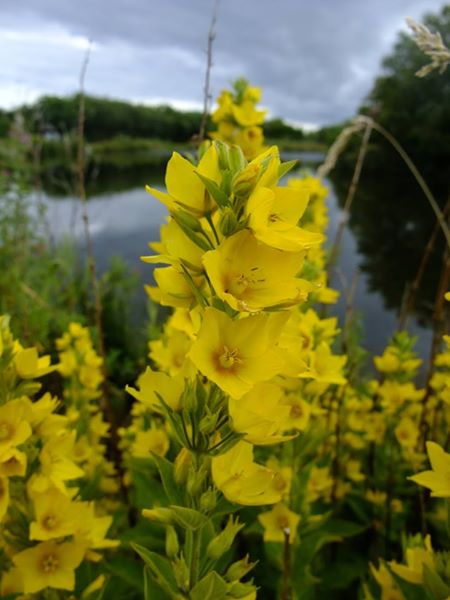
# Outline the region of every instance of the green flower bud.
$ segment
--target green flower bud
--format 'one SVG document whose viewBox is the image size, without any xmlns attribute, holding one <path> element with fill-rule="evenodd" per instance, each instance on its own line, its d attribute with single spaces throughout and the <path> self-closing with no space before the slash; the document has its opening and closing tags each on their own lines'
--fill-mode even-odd
<svg viewBox="0 0 450 600">
<path fill-rule="evenodd" d="M 208 472 L 203 466 L 197 471 L 190 470 L 188 477 L 186 488 L 188 493 L 192 496 L 197 496 L 201 489 L 208 474 Z"/>
<path fill-rule="evenodd" d="M 236 230 L 238 223 L 236 216 L 231 208 L 225 208 L 222 213 L 220 218 L 219 225 L 220 232 L 227 237 L 231 236 Z"/>
<path fill-rule="evenodd" d="M 233 173 L 238 173 L 246 167 L 247 163 L 241 148 L 238 146 L 231 146 L 229 150 L 229 162 L 230 168 Z"/>
<path fill-rule="evenodd" d="M 226 579 L 231 582 L 235 581 L 239 581 L 241 579 L 252 570 L 256 563 L 250 563 L 248 554 L 244 558 L 232 564 L 228 569 L 225 576 Z"/>
<path fill-rule="evenodd" d="M 214 143 L 217 151 L 219 164 L 219 168 L 222 170 L 226 170 L 230 168 L 229 163 L 229 150 L 227 145 L 220 140 L 216 140 Z"/>
<path fill-rule="evenodd" d="M 176 557 L 179 551 L 179 544 L 177 534 L 173 526 L 168 526 L 166 529 L 166 537 L 165 544 L 166 554 L 170 560 Z"/>
<path fill-rule="evenodd" d="M 172 560 L 172 567 L 175 578 L 179 588 L 184 589 L 188 589 L 189 585 L 189 570 L 183 555 L 182 555 Z"/>
<path fill-rule="evenodd" d="M 186 448 L 182 448 L 181 450 L 175 459 L 174 464 L 174 478 L 176 483 L 181 486 L 185 484 L 187 480 L 189 472 L 192 462 L 192 455 Z"/>
<path fill-rule="evenodd" d="M 243 526 L 243 524 L 239 524 L 237 517 L 235 522 L 232 515 L 228 521 L 225 529 L 212 539 L 207 548 L 207 553 L 208 557 L 214 560 L 218 559 L 226 552 L 230 549 L 236 535 Z"/>
<path fill-rule="evenodd" d="M 217 497 L 216 492 L 211 489 L 209 489 L 202 494 L 200 498 L 200 507 L 202 511 L 207 512 L 212 510 L 216 507 L 217 501 Z"/>
<path fill-rule="evenodd" d="M 231 586 L 227 593 L 227 597 L 234 598 L 243 598 L 252 593 L 256 591 L 256 588 L 250 583 L 246 583 L 235 582 Z"/>
<path fill-rule="evenodd" d="M 154 522 L 166 525 L 170 525 L 174 522 L 173 518 L 173 514 L 171 509 L 165 508 L 156 508 L 152 509 L 146 509 L 142 510 L 142 515 L 146 518 L 153 522 Z"/>
<path fill-rule="evenodd" d="M 255 163 L 251 163 L 244 169 L 239 173 L 234 176 L 232 183 L 232 190 L 236 196 L 248 196 L 256 184 L 261 174 L 261 165 Z"/>
<path fill-rule="evenodd" d="M 202 232 L 202 226 L 198 218 L 191 214 L 185 211 L 181 210 L 177 210 L 175 215 L 173 217 L 175 221 L 179 221 L 181 224 L 195 232 Z"/>
<path fill-rule="evenodd" d="M 202 433 L 207 434 L 211 433 L 215 430 L 219 415 L 218 413 L 207 415 L 201 419 L 200 423 L 199 428 Z"/>
</svg>

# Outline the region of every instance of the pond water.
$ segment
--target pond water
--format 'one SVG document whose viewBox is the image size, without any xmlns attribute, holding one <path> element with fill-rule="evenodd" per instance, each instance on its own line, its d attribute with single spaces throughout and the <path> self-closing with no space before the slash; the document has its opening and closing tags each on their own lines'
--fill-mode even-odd
<svg viewBox="0 0 450 600">
<path fill-rule="evenodd" d="M 96 193 L 89 198 L 88 211 L 94 251 L 100 273 L 108 267 L 111 257 L 121 256 L 134 272 L 138 272 L 143 283 L 151 282 L 151 266 L 141 262 L 139 257 L 149 253 L 147 242 L 158 239 L 160 226 L 167 214 L 164 206 L 144 191 L 144 182 L 161 187 L 162 174 L 145 176 L 141 169 L 136 179 L 130 171 L 129 188 L 124 185 L 121 178 L 120 191 L 111 191 L 111 182 L 105 182 L 106 193 Z M 353 303 L 354 310 L 360 317 L 363 333 L 362 345 L 372 353 L 381 353 L 396 328 L 398 319 L 398 307 L 385 308 L 386 298 L 382 284 L 377 291 L 373 290 L 373 273 L 368 273 L 364 266 L 368 257 L 360 252 L 357 238 L 350 227 L 346 227 L 343 237 L 336 274 L 332 286 L 343 292 L 337 305 L 330 308 L 329 314 L 337 315 L 342 323 L 345 315 L 345 288 L 349 288 L 357 270 L 358 274 Z M 73 196 L 55 197 L 49 194 L 42 194 L 41 200 L 46 206 L 49 225 L 56 238 L 61 238 L 66 235 L 73 235 L 83 244 L 84 238 L 80 202 Z M 342 215 L 339 200 L 332 181 L 325 181 L 329 190 L 328 203 L 330 220 L 328 230 L 329 244 L 334 240 Z M 415 318 L 410 318 L 409 331 L 418 337 L 417 351 L 425 358 L 430 345 L 431 335 L 429 328 L 420 325 Z M 299 158 L 303 165 L 320 162 L 322 155 L 315 153 L 290 153 L 285 159 Z M 137 299 L 137 310 L 140 315 L 145 316 L 145 295 L 142 291 Z M 96 190 L 102 187 L 97 181 Z"/>
</svg>

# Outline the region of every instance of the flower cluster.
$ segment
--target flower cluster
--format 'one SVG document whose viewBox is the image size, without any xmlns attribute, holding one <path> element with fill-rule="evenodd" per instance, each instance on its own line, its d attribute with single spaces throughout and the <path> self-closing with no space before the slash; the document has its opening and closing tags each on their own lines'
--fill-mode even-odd
<svg viewBox="0 0 450 600">
<path fill-rule="evenodd" d="M 217 130 L 210 133 L 210 137 L 231 144 L 239 146 L 247 159 L 252 159 L 264 150 L 264 136 L 262 126 L 267 111 L 257 109 L 256 104 L 260 102 L 261 94 L 260 88 L 250 86 L 245 79 L 240 79 L 235 82 L 231 91 L 223 90 L 217 100 L 217 108 L 212 115 L 213 123 L 217 125 Z"/>
<path fill-rule="evenodd" d="M 22 593 L 33 594 L 49 588 L 56 590 L 75 590 L 75 570 L 85 561 L 98 561 L 102 556 L 98 550 L 118 545 L 105 537 L 112 521 L 112 517 L 99 515 L 93 502 L 83 501 L 80 492 L 86 473 L 76 455 L 76 431 L 70 427 L 70 418 L 60 412 L 61 402 L 48 392 L 34 399 L 42 386 L 35 380 L 55 371 L 58 366 L 51 366 L 49 356 L 39 356 L 36 348 L 25 348 L 12 336 L 6 317 L 0 317 L 0 501 L 2 564 L 1 595 Z M 90 589 L 103 585 L 101 575 Z"/>
</svg>

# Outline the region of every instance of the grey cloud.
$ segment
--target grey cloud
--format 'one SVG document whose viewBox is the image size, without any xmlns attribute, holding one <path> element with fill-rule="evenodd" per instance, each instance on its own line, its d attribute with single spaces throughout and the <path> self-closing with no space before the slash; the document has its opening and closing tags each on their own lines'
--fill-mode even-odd
<svg viewBox="0 0 450 600">
<path fill-rule="evenodd" d="M 354 0 L 316 0 L 314 4 L 305 0 L 222 0 L 219 8 L 212 83 L 215 94 L 237 76 L 243 75 L 264 88 L 264 104 L 275 114 L 294 121 L 324 124 L 350 117 L 368 92 L 379 70 L 382 56 L 389 51 L 406 16 L 421 17 L 424 12 L 437 11 L 442 5 L 441 0 L 373 0 L 369 2 Z M 88 75 L 88 92 L 132 99 L 162 98 L 193 103 L 201 103 L 205 61 L 205 45 L 213 4 L 212 0 L 53 0 L 3 0 L 0 9 L 0 30 L 39 31 L 49 27 L 58 27 L 74 36 L 83 36 L 93 39 L 97 45 L 92 57 Z M 43 38 L 42 45 L 36 41 L 14 48 L 14 55 L 9 58 L 9 69 L 0 71 L 0 88 L 13 80 L 42 92 L 67 93 L 74 91 L 82 54 L 81 48 L 60 48 L 56 53 Z"/>
</svg>

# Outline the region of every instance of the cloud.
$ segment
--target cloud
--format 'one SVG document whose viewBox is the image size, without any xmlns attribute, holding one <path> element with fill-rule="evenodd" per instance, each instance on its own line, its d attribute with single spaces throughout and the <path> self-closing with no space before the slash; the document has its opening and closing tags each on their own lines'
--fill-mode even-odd
<svg viewBox="0 0 450 600">
<path fill-rule="evenodd" d="M 214 0 L 26 0 L 2 0 L 0 7 L 0 54 L 7 58 L 0 73 L 0 105 L 10 106 L 29 101 L 44 93 L 67 94 L 77 91 L 80 68 L 88 39 L 94 40 L 94 44 L 85 87 L 89 93 L 121 98 L 153 104 L 162 99 L 180 107 L 200 107 L 202 102 L 206 41 Z M 263 86 L 265 104 L 271 113 L 293 121 L 314 124 L 332 123 L 352 116 L 370 88 L 380 68 L 381 59 L 391 48 L 406 16 L 420 19 L 424 12 L 437 12 L 443 4 L 438 0 L 380 0 L 369 2 L 354 0 L 317 0 L 314 4 L 305 0 L 221 0 L 214 52 L 212 83 L 214 95 L 238 76 L 246 76 L 252 83 Z"/>
</svg>

